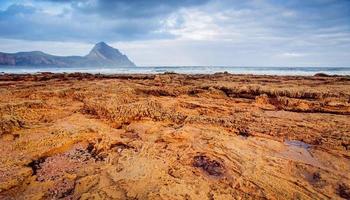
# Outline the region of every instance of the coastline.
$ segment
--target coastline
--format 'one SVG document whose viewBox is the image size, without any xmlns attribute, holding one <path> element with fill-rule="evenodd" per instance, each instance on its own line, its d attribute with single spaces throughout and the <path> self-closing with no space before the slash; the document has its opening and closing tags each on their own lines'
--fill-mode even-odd
<svg viewBox="0 0 350 200">
<path fill-rule="evenodd" d="M 0 66 L 0 73 L 9 73 L 20 74 L 27 73 L 32 74 L 45 72 L 58 73 L 74 73 L 78 72 L 80 73 L 103 74 L 156 74 L 167 73 L 171 72 L 181 74 L 211 74 L 227 72 L 233 74 L 243 74 L 266 75 L 284 75 L 307 76 L 311 76 L 318 73 L 323 73 L 331 75 L 350 75 L 350 67 L 262 67 L 222 66 L 150 66 L 128 67 L 115 67 L 117 68 L 105 67 L 82 68 L 76 67 L 56 67 L 44 66 L 40 67 L 10 66 Z"/>
</svg>

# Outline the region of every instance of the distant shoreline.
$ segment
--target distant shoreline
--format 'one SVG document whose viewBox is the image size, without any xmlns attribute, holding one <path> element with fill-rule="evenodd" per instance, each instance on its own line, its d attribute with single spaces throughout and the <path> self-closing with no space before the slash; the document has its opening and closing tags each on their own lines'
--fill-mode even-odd
<svg viewBox="0 0 350 200">
<path fill-rule="evenodd" d="M 167 73 L 190 74 L 211 74 L 227 72 L 233 74 L 242 74 L 265 75 L 299 76 L 312 76 L 320 73 L 330 75 L 350 75 L 350 67 L 243 67 L 235 66 L 231 67 L 219 66 L 169 66 L 137 67 L 67 67 L 50 67 L 46 66 L 38 67 L 28 67 L 0 66 L 0 73 L 15 74 L 33 74 L 45 72 L 58 73 L 79 73 L 102 74 L 158 74 Z"/>
</svg>

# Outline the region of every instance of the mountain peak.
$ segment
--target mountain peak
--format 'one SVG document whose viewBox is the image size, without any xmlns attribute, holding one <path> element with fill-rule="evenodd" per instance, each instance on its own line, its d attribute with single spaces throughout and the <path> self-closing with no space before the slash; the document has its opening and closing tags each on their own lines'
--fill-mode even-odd
<svg viewBox="0 0 350 200">
<path fill-rule="evenodd" d="M 99 59 L 112 60 L 120 58 L 122 56 L 123 56 L 119 51 L 119 50 L 112 47 L 108 45 L 104 42 L 101 42 L 97 43 L 86 57 L 95 59 Z"/>
<path fill-rule="evenodd" d="M 97 43 L 96 43 L 94 47 L 110 47 L 113 48 L 104 42 L 102 41 Z"/>
<path fill-rule="evenodd" d="M 104 65 L 111 65 L 115 64 L 129 66 L 135 66 L 130 60 L 117 49 L 110 46 L 104 42 L 103 41 L 96 44 L 95 45 L 89 53 L 89 54 L 85 56 L 85 57 L 98 63 Z"/>
<path fill-rule="evenodd" d="M 106 51 L 118 51 L 120 54 L 119 50 L 116 49 L 102 41 L 103 42 L 96 43 L 93 48 L 90 52 L 91 54 L 91 51 L 97 51 L 101 52 Z"/>
</svg>

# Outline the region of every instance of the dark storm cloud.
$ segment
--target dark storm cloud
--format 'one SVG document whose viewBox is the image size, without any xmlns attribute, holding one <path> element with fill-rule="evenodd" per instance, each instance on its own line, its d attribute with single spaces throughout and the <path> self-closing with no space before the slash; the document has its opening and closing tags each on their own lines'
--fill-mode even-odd
<svg viewBox="0 0 350 200">
<path fill-rule="evenodd" d="M 72 1 L 73 6 L 78 9 L 85 12 L 90 13 L 97 13 L 104 16 L 109 17 L 117 17 L 140 18 L 146 18 L 158 16 L 167 15 L 172 12 L 182 7 L 186 7 L 195 6 L 203 4 L 207 2 L 207 0 L 115 0 L 117 1 L 109 0 L 99 0 L 92 3 L 88 1 L 81 0 L 80 2 Z"/>
<path fill-rule="evenodd" d="M 141 39 L 164 38 L 169 38 L 174 37 L 168 33 L 160 33 L 159 30 L 162 26 L 166 17 L 180 8 L 202 5 L 207 0 L 150 0 L 146 1 L 132 0 L 121 0 L 117 1 L 99 0 L 50 0 L 38 0 L 36 1 L 27 1 L 31 4 L 25 4 L 26 2 L 11 5 L 4 10 L 0 11 L 0 37 L 7 38 L 33 40 L 75 40 L 79 41 L 114 40 L 130 40 Z M 47 10 L 55 9 L 55 7 L 62 7 L 61 13 L 51 13 Z"/>
<path fill-rule="evenodd" d="M 81 11 L 87 14 L 97 14 L 106 17 L 133 18 L 150 18 L 164 16 L 169 14 L 181 8 L 202 5 L 208 2 L 210 0 L 35 0 L 41 2 L 50 2 L 68 4 L 77 11 Z"/>
</svg>

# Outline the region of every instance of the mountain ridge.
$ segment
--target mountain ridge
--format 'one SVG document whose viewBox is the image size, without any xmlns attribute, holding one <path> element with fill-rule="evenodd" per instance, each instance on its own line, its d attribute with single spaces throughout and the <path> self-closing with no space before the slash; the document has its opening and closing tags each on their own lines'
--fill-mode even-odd
<svg viewBox="0 0 350 200">
<path fill-rule="evenodd" d="M 110 46 L 104 42 L 99 42 L 93 47 L 87 55 L 83 56 L 59 56 L 48 54 L 44 52 L 40 51 L 33 51 L 12 53 L 8 53 L 0 52 L 0 65 L 13 66 L 42 66 L 65 67 L 73 66 L 78 67 L 134 67 L 136 66 L 127 56 L 123 54 L 117 49 Z"/>
</svg>

